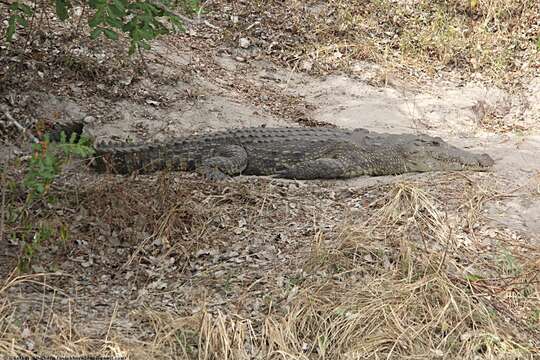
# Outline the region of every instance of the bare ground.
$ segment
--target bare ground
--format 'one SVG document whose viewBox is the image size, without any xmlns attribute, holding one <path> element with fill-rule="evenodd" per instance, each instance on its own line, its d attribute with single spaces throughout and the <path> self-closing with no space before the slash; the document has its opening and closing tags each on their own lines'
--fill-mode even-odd
<svg viewBox="0 0 540 360">
<path fill-rule="evenodd" d="M 332 181 L 297 182 L 262 178 L 241 177 L 222 183 L 209 183 L 195 175 L 174 173 L 132 177 L 97 176 L 76 163 L 56 182 L 50 192 L 53 202 L 25 202 L 25 191 L 18 185 L 23 175 L 17 161 L 24 161 L 26 140 L 13 127 L 4 127 L 5 156 L 11 160 L 5 172 L 1 258 L 0 353 L 10 355 L 35 354 L 105 354 L 144 358 L 229 359 L 443 359 L 537 359 L 540 353 L 539 206 L 538 69 L 524 51 L 514 58 L 528 60 L 529 67 L 498 84 L 491 80 L 497 69 L 487 68 L 475 72 L 473 64 L 489 64 L 483 54 L 471 63 L 469 57 L 457 57 L 463 63 L 445 63 L 447 54 L 431 42 L 440 66 L 423 60 L 424 52 L 383 61 L 370 46 L 350 48 L 352 32 L 315 21 L 321 13 L 343 20 L 370 13 L 365 9 L 350 17 L 351 6 L 308 2 L 309 6 L 234 2 L 213 4 L 206 18 L 212 25 L 192 26 L 187 34 L 158 41 L 143 66 L 105 55 L 118 50 L 111 44 L 97 48 L 90 42 L 77 46 L 54 48 L 66 35 L 60 28 L 55 42 L 39 41 L 29 61 L 5 50 L 2 90 L 11 114 L 35 131 L 51 122 L 85 119 L 88 132 L 99 141 L 154 140 L 222 128 L 263 125 L 364 127 L 384 132 L 424 132 L 436 134 L 457 145 L 491 154 L 497 162 L 493 173 L 428 174 Z M 42 239 L 36 254 L 23 254 L 21 243 Z M 17 263 L 29 258 L 30 274 L 18 272 Z M 241 37 L 251 42 L 247 49 L 239 46 Z"/>
</svg>

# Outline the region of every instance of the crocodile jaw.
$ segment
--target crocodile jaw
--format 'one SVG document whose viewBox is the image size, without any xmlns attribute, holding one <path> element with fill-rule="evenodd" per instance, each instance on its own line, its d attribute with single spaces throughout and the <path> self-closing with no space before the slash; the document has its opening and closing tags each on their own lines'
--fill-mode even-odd
<svg viewBox="0 0 540 360">
<path fill-rule="evenodd" d="M 423 147 L 414 151 L 407 153 L 405 157 L 406 166 L 409 171 L 418 172 L 441 171 L 459 171 L 463 170 L 482 171 L 487 171 L 491 169 L 494 164 L 494 160 L 487 154 L 482 154 L 472 153 L 459 149 L 445 143 L 445 146 L 431 147 Z"/>
</svg>

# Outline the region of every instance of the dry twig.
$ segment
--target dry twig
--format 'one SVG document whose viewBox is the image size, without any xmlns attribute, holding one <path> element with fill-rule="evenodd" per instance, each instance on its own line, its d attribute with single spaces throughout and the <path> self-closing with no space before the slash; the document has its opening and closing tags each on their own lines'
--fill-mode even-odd
<svg viewBox="0 0 540 360">
<path fill-rule="evenodd" d="M 5 106 L 2 106 L 2 111 L 5 117 L 18 129 L 24 134 L 28 136 L 31 140 L 32 142 L 37 143 L 39 142 L 39 139 L 32 134 L 29 130 L 24 127 L 14 118 L 11 115 Z"/>
</svg>

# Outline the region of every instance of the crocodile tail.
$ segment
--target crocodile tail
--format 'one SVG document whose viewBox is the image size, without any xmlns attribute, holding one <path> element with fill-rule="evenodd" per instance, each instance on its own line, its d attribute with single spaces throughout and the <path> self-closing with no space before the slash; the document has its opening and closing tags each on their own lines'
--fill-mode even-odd
<svg viewBox="0 0 540 360">
<path fill-rule="evenodd" d="M 101 145 L 97 147 L 95 156 L 94 167 L 97 172 L 104 172 L 120 174 L 128 174 L 135 173 L 144 174 L 162 170 L 185 171 L 191 171 L 195 167 L 194 161 L 171 150 L 170 146 L 160 144 L 146 143 L 144 144 Z"/>
<path fill-rule="evenodd" d="M 125 144 L 111 145 L 107 144 L 98 146 L 97 145 L 94 162 L 94 167 L 97 172 L 103 172 L 121 174 L 128 174 L 136 172 L 143 173 L 154 171 L 157 164 L 160 158 L 159 153 L 156 153 L 157 145 L 149 144 Z"/>
</svg>

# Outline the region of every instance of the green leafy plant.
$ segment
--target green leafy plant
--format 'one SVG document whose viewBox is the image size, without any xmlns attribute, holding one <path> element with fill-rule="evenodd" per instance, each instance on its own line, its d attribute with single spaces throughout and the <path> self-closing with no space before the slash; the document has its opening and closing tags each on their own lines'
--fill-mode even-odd
<svg viewBox="0 0 540 360">
<path fill-rule="evenodd" d="M 18 259 L 18 269 L 22 272 L 27 272 L 30 270 L 32 263 L 39 254 L 43 247 L 44 243 L 52 239 L 57 239 L 64 247 L 69 239 L 69 232 L 68 228 L 64 223 L 56 227 L 56 229 L 52 226 L 46 223 L 41 223 L 36 227 L 32 224 L 28 223 L 23 234 L 24 238 L 21 241 L 21 253 Z"/>
<path fill-rule="evenodd" d="M 73 133 L 68 140 L 66 135 L 63 131 L 60 135 L 60 141 L 51 143 L 47 135 L 43 141 L 33 144 L 33 154 L 28 165 L 28 170 L 23 183 L 28 190 L 29 194 L 27 201 L 35 197 L 43 197 L 47 194 L 51 184 L 54 180 L 61 172 L 63 167 L 72 156 L 85 157 L 92 155 L 95 151 L 91 145 L 90 140 L 84 137 L 78 138 L 78 134 Z M 43 241 L 49 240 L 51 237 L 56 236 L 65 244 L 69 238 L 69 232 L 67 227 L 63 224 L 59 227 L 58 231 L 54 231 L 51 227 L 45 224 L 40 224 L 37 230 L 33 230 L 33 225 L 29 224 L 30 230 L 35 231 L 31 237 L 31 241 L 23 240 L 22 247 L 22 253 L 19 259 L 19 270 L 25 272 L 29 270 L 32 261 L 38 253 Z M 46 198 L 46 201 L 50 202 L 51 198 Z"/>
<path fill-rule="evenodd" d="M 159 36 L 164 35 L 172 31 L 183 30 L 182 23 L 178 16 L 167 9 L 170 4 L 169 0 L 161 0 L 158 4 L 148 1 L 108 0 L 89 0 L 89 7 L 95 11 L 93 16 L 89 18 L 88 24 L 92 30 L 91 37 L 96 38 L 102 34 L 108 38 L 113 40 L 117 40 L 119 31 L 126 33 L 130 37 L 131 43 L 129 51 L 132 53 L 139 48 L 150 49 L 149 42 Z M 172 28 L 167 27 L 163 19 L 168 21 Z"/>
<path fill-rule="evenodd" d="M 169 0 L 145 0 L 141 1 L 133 0 L 83 0 L 83 6 L 90 9 L 88 17 L 88 23 L 90 30 L 90 36 L 95 39 L 102 35 L 111 40 L 118 40 L 120 32 L 126 35 L 130 38 L 129 54 L 141 48 L 146 49 L 150 48 L 149 42 L 162 35 L 184 30 L 181 18 L 170 9 L 184 4 L 183 8 L 193 12 L 200 12 L 199 0 L 185 0 L 178 2 L 173 2 Z M 28 27 L 28 19 L 37 11 L 47 11 L 45 3 L 37 3 L 32 7 L 17 1 L 9 5 L 10 14 L 6 36 L 8 42 L 12 40 L 18 26 L 23 27 Z M 70 18 L 70 10 L 73 6 L 70 0 L 54 0 L 54 10 L 58 18 L 63 21 Z"/>
<path fill-rule="evenodd" d="M 184 9 L 189 12 L 195 13 L 200 16 L 203 11 L 203 5 L 202 7 L 199 0 L 186 0 L 184 4 Z"/>
<path fill-rule="evenodd" d="M 6 38 L 9 42 L 13 37 L 17 28 L 17 24 L 23 27 L 28 27 L 28 22 L 27 18 L 33 15 L 33 9 L 29 6 L 25 4 L 18 2 L 14 2 L 9 6 L 10 16 L 8 20 L 8 27 L 6 33 Z"/>
<path fill-rule="evenodd" d="M 33 154 L 28 167 L 28 172 L 24 180 L 24 185 L 30 190 L 32 195 L 41 195 L 46 194 L 52 181 L 60 174 L 63 166 L 71 156 L 87 157 L 93 154 L 94 150 L 89 139 L 82 137 L 77 140 L 77 134 L 73 133 L 68 141 L 64 132 L 61 132 L 60 143 L 50 143 L 47 137 L 42 141 L 33 145 Z"/>
<path fill-rule="evenodd" d="M 27 272 L 30 268 L 32 261 L 38 252 L 40 248 L 43 241 L 50 239 L 53 234 L 53 230 L 49 226 L 41 225 L 35 233 L 30 242 L 24 243 L 22 250 L 22 254 L 19 259 L 18 264 L 19 270 L 23 272 Z"/>
</svg>

